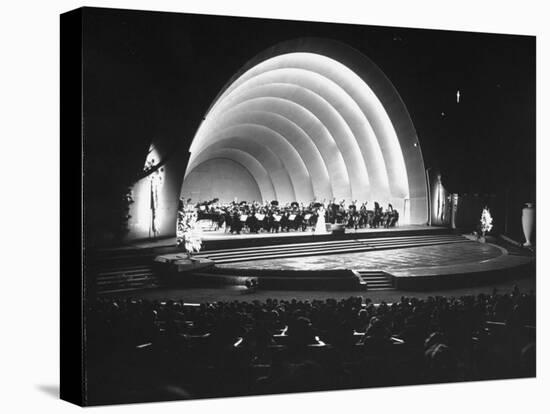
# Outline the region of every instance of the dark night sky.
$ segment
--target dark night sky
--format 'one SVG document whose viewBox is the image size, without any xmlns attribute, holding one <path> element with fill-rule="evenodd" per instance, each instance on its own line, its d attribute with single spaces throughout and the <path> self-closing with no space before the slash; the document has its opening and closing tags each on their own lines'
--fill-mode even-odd
<svg viewBox="0 0 550 414">
<path fill-rule="evenodd" d="M 233 74 L 253 56 L 281 41 L 310 36 L 334 39 L 352 46 L 373 60 L 391 80 L 405 102 L 417 131 L 427 167 L 441 170 L 448 190 L 455 192 L 498 192 L 508 187 L 516 188 L 527 197 L 533 197 L 535 188 L 535 39 L 531 37 L 349 25 L 161 13 L 148 13 L 86 8 L 84 23 L 84 113 L 88 176 L 106 192 L 104 183 L 128 180 L 128 171 L 143 167 L 144 154 L 152 138 L 161 139 L 172 147 L 187 150 L 200 121 L 217 94 Z M 456 90 L 461 92 L 461 103 L 456 103 Z"/>
</svg>

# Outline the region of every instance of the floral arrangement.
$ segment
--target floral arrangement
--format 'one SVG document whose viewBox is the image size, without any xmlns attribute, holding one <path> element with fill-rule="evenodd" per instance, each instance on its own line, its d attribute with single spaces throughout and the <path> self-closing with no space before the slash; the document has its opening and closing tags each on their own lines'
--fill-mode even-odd
<svg viewBox="0 0 550 414">
<path fill-rule="evenodd" d="M 177 246 L 183 246 L 188 254 L 200 251 L 202 244 L 200 230 L 198 230 L 196 226 L 198 215 L 194 208 L 185 208 L 181 202 L 178 212 L 176 235 L 177 241 Z"/>
<path fill-rule="evenodd" d="M 485 207 L 482 211 L 480 222 L 481 226 L 480 226 L 483 237 L 488 232 L 490 232 L 493 227 L 492 221 L 493 221 L 492 217 L 488 208 L 489 207 Z"/>
</svg>

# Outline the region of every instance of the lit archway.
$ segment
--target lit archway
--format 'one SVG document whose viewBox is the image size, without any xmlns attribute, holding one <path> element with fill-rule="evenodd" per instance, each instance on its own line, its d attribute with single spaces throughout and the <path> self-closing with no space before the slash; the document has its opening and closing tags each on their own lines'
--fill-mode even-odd
<svg viewBox="0 0 550 414">
<path fill-rule="evenodd" d="M 240 185 L 231 195 L 239 198 L 260 197 L 264 202 L 275 198 L 282 202 L 338 199 L 389 203 L 402 212 L 401 223 L 425 223 L 427 218 L 427 194 L 423 160 L 417 136 L 406 107 L 392 84 L 376 65 L 358 51 L 336 42 L 314 39 L 301 39 L 277 45 L 252 59 L 227 83 L 209 109 L 193 140 L 181 193 L 194 192 L 196 198 L 201 198 L 201 185 L 211 193 L 227 194 L 226 187 L 233 177 L 237 180 L 245 175 L 253 180 L 249 186 Z M 228 179 L 217 182 L 211 178 L 220 174 Z M 215 163 L 216 158 L 234 162 Z"/>
</svg>

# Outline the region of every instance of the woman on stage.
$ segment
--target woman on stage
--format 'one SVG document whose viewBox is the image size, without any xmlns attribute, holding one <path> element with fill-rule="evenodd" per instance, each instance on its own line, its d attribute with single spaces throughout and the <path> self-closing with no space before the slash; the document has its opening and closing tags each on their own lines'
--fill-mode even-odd
<svg viewBox="0 0 550 414">
<path fill-rule="evenodd" d="M 315 230 L 315 234 L 319 234 L 326 233 L 326 229 L 325 212 L 324 206 L 320 206 L 317 211 L 318 216 L 316 225 Z"/>
</svg>

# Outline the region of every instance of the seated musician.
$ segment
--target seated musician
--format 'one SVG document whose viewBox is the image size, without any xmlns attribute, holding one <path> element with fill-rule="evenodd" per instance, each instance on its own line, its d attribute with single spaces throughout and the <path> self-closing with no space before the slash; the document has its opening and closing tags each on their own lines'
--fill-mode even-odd
<svg viewBox="0 0 550 414">
<path fill-rule="evenodd" d="M 265 210 L 263 207 L 259 206 L 256 211 L 255 216 L 257 220 L 258 231 L 267 231 L 267 222 L 266 217 Z"/>
<path fill-rule="evenodd" d="M 359 211 L 360 218 L 359 219 L 359 227 L 362 228 L 367 227 L 368 223 L 368 219 L 367 202 L 363 203 L 362 204 Z"/>
<path fill-rule="evenodd" d="M 256 216 L 256 217 L 258 221 L 258 227 L 259 231 L 264 231 L 269 232 L 269 226 L 267 214 L 267 211 L 265 207 L 260 207 L 258 211 L 257 209 Z"/>
<path fill-rule="evenodd" d="M 392 204 L 388 204 L 387 215 L 386 227 L 388 228 L 390 227 L 394 227 L 398 220 L 399 215 L 397 211 L 393 208 Z"/>
<path fill-rule="evenodd" d="M 232 233 L 240 234 L 242 229 L 243 225 L 241 221 L 241 215 L 239 209 L 234 209 L 231 218 L 231 233 L 234 234 Z"/>
<path fill-rule="evenodd" d="M 258 221 L 254 207 L 247 213 L 249 213 L 245 222 L 247 227 L 248 227 L 250 233 L 258 233 L 259 228 Z"/>
<path fill-rule="evenodd" d="M 290 227 L 295 231 L 301 230 L 303 218 L 299 209 L 299 208 L 295 207 L 291 212 L 289 218 L 291 225 Z"/>
<path fill-rule="evenodd" d="M 345 219 L 346 227 L 348 228 L 352 228 L 357 229 L 358 223 L 358 213 L 355 205 L 356 201 L 353 202 L 353 203 L 348 206 L 347 214 Z"/>
<path fill-rule="evenodd" d="M 339 205 L 337 204 L 336 203 L 334 198 L 329 205 L 327 212 L 328 216 L 328 220 L 332 225 L 336 222 Z"/>
<path fill-rule="evenodd" d="M 312 210 L 311 203 L 310 206 L 303 211 L 303 216 L 302 231 L 305 231 L 308 227 L 312 227 L 316 224 L 312 224 L 312 223 L 314 219 L 314 215 Z"/>
<path fill-rule="evenodd" d="M 285 210 L 282 217 L 281 222 L 281 231 L 285 231 L 288 232 L 291 224 L 290 219 L 290 214 L 288 210 Z"/>
<path fill-rule="evenodd" d="M 372 222 L 372 227 L 377 228 L 379 227 L 382 222 L 382 216 L 383 212 L 382 209 L 377 201 L 375 201 L 374 204 L 374 216 Z"/>
<path fill-rule="evenodd" d="M 281 224 L 282 216 L 281 212 L 277 209 L 274 209 L 270 215 L 271 232 L 275 232 L 278 233 L 281 229 Z"/>
</svg>

